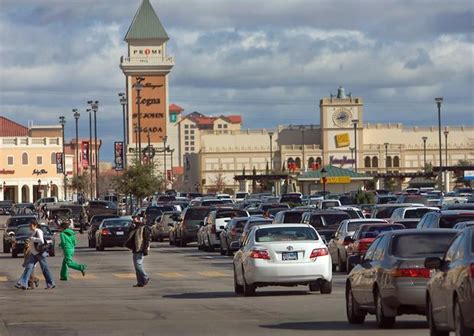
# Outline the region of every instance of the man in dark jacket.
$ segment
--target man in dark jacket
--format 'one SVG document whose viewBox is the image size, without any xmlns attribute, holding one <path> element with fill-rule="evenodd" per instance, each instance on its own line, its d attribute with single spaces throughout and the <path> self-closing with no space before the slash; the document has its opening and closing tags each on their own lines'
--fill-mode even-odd
<svg viewBox="0 0 474 336">
<path fill-rule="evenodd" d="M 151 237 L 150 229 L 143 222 L 141 218 L 137 216 L 132 216 L 132 227 L 127 240 L 124 246 L 132 251 L 133 258 L 133 262 L 137 278 L 137 282 L 133 287 L 143 287 L 147 285 L 150 279 L 148 275 L 145 271 L 143 265 L 144 256 L 148 255 Z"/>
</svg>

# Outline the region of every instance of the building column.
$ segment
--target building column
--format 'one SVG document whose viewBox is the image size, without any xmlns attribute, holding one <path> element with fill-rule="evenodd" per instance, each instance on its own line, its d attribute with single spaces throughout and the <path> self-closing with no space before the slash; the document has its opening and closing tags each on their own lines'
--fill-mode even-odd
<svg viewBox="0 0 474 336">
<path fill-rule="evenodd" d="M 451 188 L 450 187 L 450 173 L 451 172 L 447 171 L 445 173 L 445 192 L 449 192 Z"/>
<path fill-rule="evenodd" d="M 4 189 L 2 184 L 1 188 L 2 188 L 0 191 L 0 201 L 3 201 L 4 199 Z"/>
<path fill-rule="evenodd" d="M 33 191 L 33 184 L 28 184 L 28 186 L 29 200 L 32 204 L 34 202 Z"/>
</svg>

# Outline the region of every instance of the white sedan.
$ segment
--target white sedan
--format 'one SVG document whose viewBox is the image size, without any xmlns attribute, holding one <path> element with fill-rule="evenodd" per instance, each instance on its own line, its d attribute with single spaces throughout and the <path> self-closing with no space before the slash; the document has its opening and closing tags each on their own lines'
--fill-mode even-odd
<svg viewBox="0 0 474 336">
<path fill-rule="evenodd" d="M 272 286 L 286 286 L 309 285 L 309 291 L 319 291 L 323 294 L 330 294 L 332 290 L 332 262 L 327 248 L 320 236 L 313 227 L 307 224 L 272 224 L 253 227 L 243 244 L 242 248 L 235 254 L 233 261 L 234 275 L 234 288 L 236 293 L 250 296 L 254 294 L 257 287 Z"/>
</svg>

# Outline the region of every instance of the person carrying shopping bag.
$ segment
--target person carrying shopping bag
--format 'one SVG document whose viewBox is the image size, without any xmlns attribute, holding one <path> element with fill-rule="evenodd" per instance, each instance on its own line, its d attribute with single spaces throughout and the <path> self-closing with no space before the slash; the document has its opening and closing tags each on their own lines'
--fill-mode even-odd
<svg viewBox="0 0 474 336">
<path fill-rule="evenodd" d="M 145 287 L 148 283 L 150 279 L 143 266 L 144 256 L 148 256 L 148 251 L 150 246 L 151 236 L 150 230 L 140 217 L 136 216 L 132 216 L 132 226 L 127 240 L 124 245 L 126 247 L 132 251 L 133 258 L 133 262 L 136 274 L 137 279 L 137 283 L 132 287 Z"/>
<path fill-rule="evenodd" d="M 81 272 L 83 276 L 85 276 L 86 264 L 78 264 L 72 260 L 74 255 L 76 244 L 76 239 L 75 232 L 69 227 L 70 225 L 69 221 L 65 221 L 60 224 L 60 246 L 63 250 L 63 255 L 64 255 L 61 269 L 60 274 L 60 281 L 68 281 L 68 267 Z"/>
</svg>

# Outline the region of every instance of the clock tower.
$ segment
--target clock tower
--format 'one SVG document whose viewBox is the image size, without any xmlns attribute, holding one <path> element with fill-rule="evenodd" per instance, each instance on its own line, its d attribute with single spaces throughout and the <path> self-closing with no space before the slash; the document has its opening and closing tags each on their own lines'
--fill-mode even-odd
<svg viewBox="0 0 474 336">
<path fill-rule="evenodd" d="M 327 97 L 320 100 L 321 141 L 323 154 L 323 161 L 325 165 L 329 164 L 340 167 L 350 169 L 355 167 L 355 163 L 356 145 L 358 154 L 362 146 L 363 100 L 358 97 L 352 97 L 352 94 L 346 94 L 343 87 L 339 87 L 337 95 L 331 94 L 329 98 Z M 359 164 L 361 155 L 357 154 L 357 160 Z M 356 120 L 356 128 L 353 128 Z"/>
</svg>

